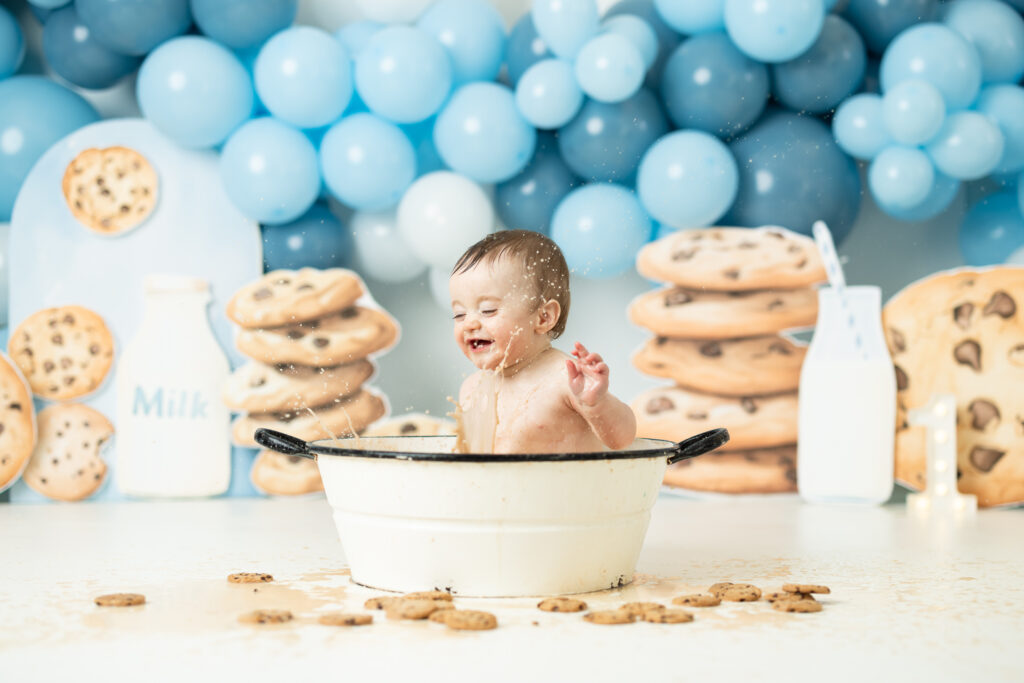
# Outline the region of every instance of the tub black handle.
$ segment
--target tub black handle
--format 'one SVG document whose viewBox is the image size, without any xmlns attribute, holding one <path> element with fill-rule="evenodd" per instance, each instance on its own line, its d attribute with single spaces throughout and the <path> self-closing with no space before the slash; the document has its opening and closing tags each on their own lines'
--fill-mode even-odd
<svg viewBox="0 0 1024 683">
<path fill-rule="evenodd" d="M 668 457 L 668 464 L 695 457 L 714 450 L 728 442 L 730 437 L 727 428 L 717 428 L 694 436 L 676 444 L 673 454 Z"/>
<path fill-rule="evenodd" d="M 316 455 L 310 452 L 308 443 L 296 437 L 270 429 L 261 428 L 256 430 L 254 437 L 256 442 L 264 447 L 285 455 L 298 456 L 316 460 Z"/>
</svg>

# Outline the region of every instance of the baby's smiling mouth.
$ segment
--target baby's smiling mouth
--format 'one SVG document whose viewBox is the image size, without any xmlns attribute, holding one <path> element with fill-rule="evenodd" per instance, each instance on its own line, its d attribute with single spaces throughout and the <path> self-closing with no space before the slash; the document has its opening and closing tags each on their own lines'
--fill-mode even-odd
<svg viewBox="0 0 1024 683">
<path fill-rule="evenodd" d="M 492 340 L 484 339 L 472 339 L 468 340 L 469 347 L 473 350 L 482 350 L 488 348 L 493 343 Z"/>
</svg>

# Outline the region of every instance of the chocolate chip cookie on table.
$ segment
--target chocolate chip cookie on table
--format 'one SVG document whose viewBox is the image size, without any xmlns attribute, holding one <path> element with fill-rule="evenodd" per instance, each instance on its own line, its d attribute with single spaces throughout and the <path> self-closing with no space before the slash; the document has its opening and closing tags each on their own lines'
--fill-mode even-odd
<svg viewBox="0 0 1024 683">
<path fill-rule="evenodd" d="M 1004 505 L 1024 502 L 1024 268 L 1007 266 L 981 270 L 964 270 L 941 273 L 913 283 L 890 299 L 883 309 L 882 318 L 897 379 L 897 425 L 895 459 L 895 479 L 916 490 L 927 484 L 925 427 L 910 427 L 906 418 L 907 411 L 925 405 L 934 393 L 950 393 L 956 396 L 957 414 L 958 490 L 976 495 L 980 506 Z"/>
<path fill-rule="evenodd" d="M 15 365 L 11 363 L 5 355 L 0 354 L 0 492 L 13 484 L 22 473 L 27 464 L 35 446 L 37 431 L 36 419 L 30 390 L 27 382 Z"/>
</svg>

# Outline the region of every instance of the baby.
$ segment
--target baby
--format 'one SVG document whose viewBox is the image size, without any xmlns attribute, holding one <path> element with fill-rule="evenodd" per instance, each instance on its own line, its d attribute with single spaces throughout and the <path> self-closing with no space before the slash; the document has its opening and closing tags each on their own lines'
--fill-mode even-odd
<svg viewBox="0 0 1024 683">
<path fill-rule="evenodd" d="M 450 281 L 455 340 L 462 351 L 479 370 L 462 382 L 457 413 L 465 428 L 459 450 L 465 452 L 524 453 L 566 453 L 624 449 L 633 442 L 636 432 L 636 420 L 630 408 L 608 392 L 609 369 L 600 356 L 577 342 L 571 357 L 550 345 L 565 329 L 570 298 L 568 267 L 556 243 L 541 234 L 520 229 L 495 232 L 469 248 L 456 263 Z"/>
</svg>

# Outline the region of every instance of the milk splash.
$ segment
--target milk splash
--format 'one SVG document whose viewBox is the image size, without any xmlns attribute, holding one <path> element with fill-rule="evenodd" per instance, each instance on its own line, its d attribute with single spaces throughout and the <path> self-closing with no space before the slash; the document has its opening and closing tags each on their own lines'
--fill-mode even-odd
<svg viewBox="0 0 1024 683">
<path fill-rule="evenodd" d="M 455 405 L 455 410 L 447 415 L 456 422 L 455 431 L 456 438 L 454 452 L 463 453 L 491 454 L 495 452 L 495 440 L 499 419 L 497 407 L 507 361 L 513 340 L 523 329 L 517 327 L 510 337 L 501 361 L 494 371 L 482 371 L 480 383 L 473 395 L 467 400 L 467 410 L 463 410 L 462 405 L 450 397 L 447 398 Z"/>
</svg>

